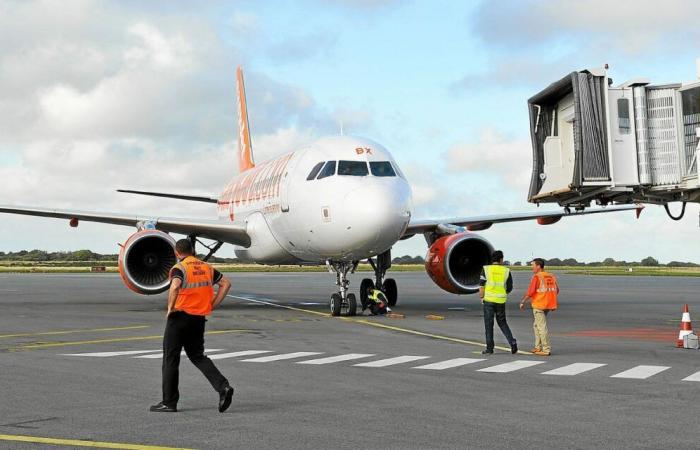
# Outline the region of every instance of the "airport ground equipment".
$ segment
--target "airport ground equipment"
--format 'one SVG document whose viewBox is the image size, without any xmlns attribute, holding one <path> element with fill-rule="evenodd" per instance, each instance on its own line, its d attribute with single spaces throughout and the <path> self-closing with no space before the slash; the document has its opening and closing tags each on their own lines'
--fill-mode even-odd
<svg viewBox="0 0 700 450">
<path fill-rule="evenodd" d="M 684 341 L 686 336 L 689 335 L 694 334 L 690 317 L 688 305 L 685 304 L 680 325 L 679 334 L 677 342 L 677 348 L 684 348 Z"/>
<path fill-rule="evenodd" d="M 684 336 L 683 340 L 684 346 L 683 344 L 683 348 L 690 349 L 695 349 L 697 350 L 700 346 L 699 347 L 698 336 L 695 334 L 690 334 L 685 336 Z"/>
<path fill-rule="evenodd" d="M 572 72 L 528 99 L 533 157 L 533 168 L 528 198 L 531 203 L 555 203 L 568 208 L 582 209 L 594 202 L 599 204 L 622 203 L 647 203 L 664 205 L 669 216 L 676 221 L 683 216 L 686 202 L 700 202 L 700 181 L 698 174 L 700 147 L 700 80 L 684 83 L 654 85 L 641 77 L 614 86 L 606 67 L 601 69 Z M 673 202 L 683 202 L 678 214 L 671 213 L 668 205 Z"/>
</svg>

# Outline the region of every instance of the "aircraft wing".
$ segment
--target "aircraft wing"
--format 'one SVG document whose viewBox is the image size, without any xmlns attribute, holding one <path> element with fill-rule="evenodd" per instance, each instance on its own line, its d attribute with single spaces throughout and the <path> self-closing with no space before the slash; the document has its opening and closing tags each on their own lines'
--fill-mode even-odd
<svg viewBox="0 0 700 450">
<path fill-rule="evenodd" d="M 532 220 L 536 220 L 543 225 L 555 223 L 563 217 L 578 216 L 592 214 L 608 213 L 631 210 L 636 210 L 638 217 L 643 207 L 640 205 L 617 205 L 598 208 L 591 208 L 580 211 L 574 211 L 568 212 L 568 210 L 540 212 L 535 211 L 522 213 L 500 214 L 455 218 L 450 218 L 438 220 L 411 220 L 401 239 L 405 239 L 419 233 L 423 233 L 435 231 L 440 227 L 451 226 L 463 227 L 470 231 L 476 231 L 490 228 L 493 224 L 500 223 Z"/>
<path fill-rule="evenodd" d="M 186 235 L 192 234 L 202 237 L 245 247 L 250 246 L 250 239 L 244 226 L 227 223 L 214 220 L 208 220 L 185 218 L 153 217 L 113 213 L 54 209 L 38 207 L 28 207 L 0 205 L 0 213 L 5 213 L 65 219 L 72 220 L 94 222 L 136 227 L 141 223 L 150 221 L 155 224 L 156 229 L 163 231 Z"/>
</svg>

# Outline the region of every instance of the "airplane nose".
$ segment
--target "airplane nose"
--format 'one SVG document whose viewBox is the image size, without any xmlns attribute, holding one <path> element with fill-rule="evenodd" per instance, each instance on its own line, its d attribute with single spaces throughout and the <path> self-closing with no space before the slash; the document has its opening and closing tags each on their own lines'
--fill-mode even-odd
<svg viewBox="0 0 700 450">
<path fill-rule="evenodd" d="M 368 184 L 352 190 L 345 197 L 343 207 L 345 215 L 346 232 L 350 232 L 359 241 L 373 250 L 377 248 L 389 247 L 399 238 L 410 218 L 410 191 L 402 186 L 383 184 Z"/>
</svg>

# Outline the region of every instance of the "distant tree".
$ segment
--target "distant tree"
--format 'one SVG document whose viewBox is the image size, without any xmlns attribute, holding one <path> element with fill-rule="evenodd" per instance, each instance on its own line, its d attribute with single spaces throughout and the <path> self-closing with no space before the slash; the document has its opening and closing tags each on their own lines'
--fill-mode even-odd
<svg viewBox="0 0 700 450">
<path fill-rule="evenodd" d="M 644 266 L 658 266 L 659 264 L 658 260 L 650 256 L 641 260 L 641 265 Z"/>
<path fill-rule="evenodd" d="M 522 263 L 519 261 L 515 261 L 517 262 L 514 262 L 513 266 L 522 266 Z"/>
<path fill-rule="evenodd" d="M 564 265 L 562 261 L 558 258 L 553 258 L 546 260 L 546 265 L 553 266 L 560 266 Z"/>
<path fill-rule="evenodd" d="M 577 266 L 581 264 L 576 259 L 572 258 L 566 258 L 561 261 L 563 266 Z"/>
<path fill-rule="evenodd" d="M 603 260 L 602 263 L 603 266 L 614 266 L 616 265 L 616 261 L 612 258 L 608 257 Z"/>
<path fill-rule="evenodd" d="M 506 260 L 505 259 L 503 264 L 506 266 L 510 266 L 510 264 L 511 266 L 510 261 Z"/>
</svg>

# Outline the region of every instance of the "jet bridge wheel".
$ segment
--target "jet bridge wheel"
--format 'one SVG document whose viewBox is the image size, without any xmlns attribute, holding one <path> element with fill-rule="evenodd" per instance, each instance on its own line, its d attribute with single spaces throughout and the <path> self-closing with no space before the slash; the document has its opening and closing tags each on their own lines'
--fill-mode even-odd
<svg viewBox="0 0 700 450">
<path fill-rule="evenodd" d="M 383 291 L 387 297 L 388 305 L 393 308 L 397 303 L 398 297 L 398 290 L 396 280 L 389 278 L 384 281 L 383 286 Z"/>
<path fill-rule="evenodd" d="M 360 288 L 360 299 L 363 310 L 367 308 L 368 301 L 367 288 L 374 288 L 375 285 L 373 279 L 366 278 L 361 281 Z"/>
<path fill-rule="evenodd" d="M 348 308 L 347 315 L 350 316 L 356 316 L 357 312 L 357 300 L 355 294 L 351 293 L 347 295 L 347 302 Z"/>
<path fill-rule="evenodd" d="M 331 316 L 335 317 L 340 316 L 341 312 L 342 304 L 342 298 L 339 293 L 333 293 L 330 300 L 330 304 Z"/>
</svg>

